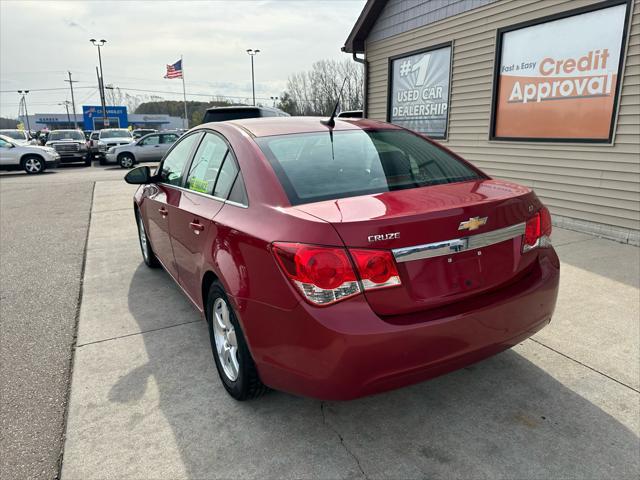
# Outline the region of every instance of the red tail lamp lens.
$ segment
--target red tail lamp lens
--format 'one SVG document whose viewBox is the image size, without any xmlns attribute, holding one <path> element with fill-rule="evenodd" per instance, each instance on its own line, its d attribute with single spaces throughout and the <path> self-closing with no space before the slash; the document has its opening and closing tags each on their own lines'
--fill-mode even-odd
<svg viewBox="0 0 640 480">
<path fill-rule="evenodd" d="M 348 249 L 354 259 L 358 271 L 362 280 L 365 290 L 399 285 L 401 283 L 396 264 L 391 252 L 382 250 Z"/>
<path fill-rule="evenodd" d="M 350 260 L 345 249 L 341 248 L 316 246 L 296 243 L 273 243 L 273 250 L 277 260 L 285 273 L 307 300 L 316 305 L 330 304 L 361 292 Z"/>
<path fill-rule="evenodd" d="M 536 213 L 535 215 L 526 222 L 526 226 L 525 230 L 524 241 L 525 246 L 534 247 L 538 240 L 541 235 L 541 230 L 540 213 Z"/>
<path fill-rule="evenodd" d="M 526 223 L 523 247 L 523 252 L 526 252 L 535 248 L 542 247 L 549 247 L 551 244 L 550 236 L 552 231 L 552 225 L 550 213 L 546 207 L 543 207 L 537 212 Z"/>
</svg>

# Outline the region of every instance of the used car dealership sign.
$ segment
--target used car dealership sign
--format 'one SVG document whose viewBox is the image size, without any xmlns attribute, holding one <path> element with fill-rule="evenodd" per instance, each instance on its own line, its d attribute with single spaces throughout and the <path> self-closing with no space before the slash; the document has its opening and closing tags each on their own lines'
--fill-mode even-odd
<svg viewBox="0 0 640 480">
<path fill-rule="evenodd" d="M 388 120 L 393 123 L 425 133 L 436 138 L 442 138 L 446 137 L 448 113 L 451 54 L 451 45 L 414 53 L 391 59 L 391 83 Z"/>
</svg>

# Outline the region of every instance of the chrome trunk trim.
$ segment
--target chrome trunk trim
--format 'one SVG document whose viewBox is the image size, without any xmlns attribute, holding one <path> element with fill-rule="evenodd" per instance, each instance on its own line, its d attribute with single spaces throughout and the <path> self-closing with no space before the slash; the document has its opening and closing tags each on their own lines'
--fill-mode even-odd
<svg viewBox="0 0 640 480">
<path fill-rule="evenodd" d="M 393 249 L 392 252 L 397 262 L 404 262 L 435 257 L 454 254 L 459 252 L 481 248 L 485 247 L 513 239 L 524 234 L 525 230 L 525 222 L 484 233 L 461 238 L 408 247 Z"/>
</svg>

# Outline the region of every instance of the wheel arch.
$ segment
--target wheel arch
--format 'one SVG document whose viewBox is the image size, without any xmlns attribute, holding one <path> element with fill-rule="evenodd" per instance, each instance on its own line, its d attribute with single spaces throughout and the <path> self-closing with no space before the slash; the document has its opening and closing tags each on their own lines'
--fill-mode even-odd
<svg viewBox="0 0 640 480">
<path fill-rule="evenodd" d="M 133 158 L 134 162 L 136 161 L 136 157 L 133 152 L 129 151 L 123 151 L 118 153 L 116 158 L 119 160 L 123 155 L 127 154 L 131 156 Z"/>
<path fill-rule="evenodd" d="M 35 153 L 24 153 L 20 158 L 20 166 L 24 168 L 24 163 L 27 159 L 31 157 L 35 157 L 39 159 L 43 162 L 45 162 L 45 160 L 43 156 L 39 154 Z"/>
<path fill-rule="evenodd" d="M 211 270 L 207 270 L 203 276 L 201 287 L 201 299 L 203 310 L 206 308 L 207 296 L 210 288 L 213 283 L 219 280 L 219 276 Z"/>
</svg>

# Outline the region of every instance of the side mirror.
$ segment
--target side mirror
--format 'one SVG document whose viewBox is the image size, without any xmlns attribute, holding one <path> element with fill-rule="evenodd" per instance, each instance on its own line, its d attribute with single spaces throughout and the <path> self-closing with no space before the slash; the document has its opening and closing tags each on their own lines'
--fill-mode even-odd
<svg viewBox="0 0 640 480">
<path fill-rule="evenodd" d="M 132 184 L 147 184 L 152 182 L 152 176 L 150 172 L 150 168 L 147 166 L 142 166 L 131 170 L 125 175 L 124 179 L 127 183 Z"/>
</svg>

